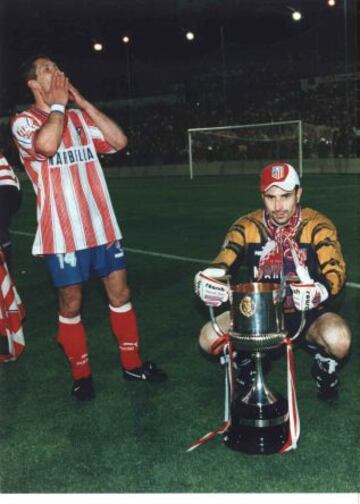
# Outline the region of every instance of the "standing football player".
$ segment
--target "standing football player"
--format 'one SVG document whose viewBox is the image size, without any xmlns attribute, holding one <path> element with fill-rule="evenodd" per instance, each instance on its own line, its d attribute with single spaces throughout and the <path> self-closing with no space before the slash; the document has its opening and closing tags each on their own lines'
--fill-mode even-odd
<svg viewBox="0 0 360 504">
<path fill-rule="evenodd" d="M 78 400 L 88 400 L 95 397 L 85 329 L 81 319 L 82 285 L 91 276 L 101 277 L 109 303 L 109 313 L 112 329 L 118 344 L 124 379 L 157 382 L 167 380 L 167 375 L 151 361 L 143 361 L 139 349 L 139 339 L 136 315 L 130 299 L 123 248 L 120 242 L 122 235 L 117 222 L 98 154 L 111 154 L 124 148 L 128 140 L 120 127 L 85 98 L 70 82 L 68 78 L 51 59 L 45 56 L 36 56 L 24 66 L 25 83 L 32 92 L 34 103 L 30 108 L 15 116 L 12 123 L 12 131 L 22 161 L 36 193 L 38 226 L 33 246 L 33 255 L 44 257 L 54 284 L 58 290 L 59 312 L 57 340 L 63 349 L 69 361 L 73 380 L 72 393 Z M 76 108 L 66 108 L 70 100 L 74 102 Z"/>
<path fill-rule="evenodd" d="M 228 273 L 236 276 L 240 263 L 247 264 L 249 281 L 260 282 L 286 283 L 286 292 L 284 303 L 285 324 L 290 336 L 294 336 L 300 328 L 301 312 L 305 312 L 306 320 L 299 337 L 314 354 L 312 370 L 320 398 L 328 399 L 337 397 L 339 381 L 337 374 L 338 364 L 348 355 L 351 341 L 351 332 L 345 320 L 335 312 L 334 302 L 346 283 L 345 264 L 335 225 L 326 217 L 313 209 L 300 207 L 302 190 L 298 174 L 290 164 L 278 162 L 266 166 L 261 172 L 260 187 L 264 208 L 239 218 L 229 229 L 222 248 L 211 267 L 199 272 L 195 278 L 195 291 L 208 306 L 219 306 L 229 298 L 228 287 L 218 280 Z M 238 354 L 237 359 L 239 374 L 237 380 L 240 390 L 247 390 L 255 378 L 254 364 L 249 356 Z M 200 346 L 207 351 L 216 354 L 221 351 L 223 341 L 216 334 L 210 323 L 206 323 L 200 334 Z M 218 317 L 218 323 L 225 332 L 230 328 L 230 314 L 227 310 Z"/>
</svg>

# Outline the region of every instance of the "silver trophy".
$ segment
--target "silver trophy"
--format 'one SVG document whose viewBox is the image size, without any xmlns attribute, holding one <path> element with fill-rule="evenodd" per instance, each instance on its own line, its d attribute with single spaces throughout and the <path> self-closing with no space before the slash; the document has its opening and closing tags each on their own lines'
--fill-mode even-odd
<svg viewBox="0 0 360 504">
<path fill-rule="evenodd" d="M 278 284 L 264 283 L 246 283 L 231 286 L 230 306 L 231 326 L 229 333 L 231 345 L 238 352 L 244 351 L 249 352 L 255 363 L 256 371 L 255 381 L 248 391 L 233 398 L 231 405 L 231 421 L 229 429 L 224 433 L 224 442 L 230 448 L 252 454 L 268 454 L 278 452 L 288 439 L 289 427 L 288 402 L 282 395 L 272 392 L 265 382 L 263 370 L 263 359 L 267 351 L 280 347 L 287 336 L 284 324 L 282 286 Z M 215 330 L 218 334 L 220 329 L 216 322 L 212 308 L 210 311 L 211 319 Z"/>
</svg>

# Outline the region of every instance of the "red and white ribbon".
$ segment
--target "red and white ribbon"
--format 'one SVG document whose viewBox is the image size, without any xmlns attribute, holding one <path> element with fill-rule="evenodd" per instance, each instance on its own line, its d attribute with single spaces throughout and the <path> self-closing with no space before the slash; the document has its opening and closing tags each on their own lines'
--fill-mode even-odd
<svg viewBox="0 0 360 504">
<path fill-rule="evenodd" d="M 280 450 L 280 454 L 297 448 L 297 444 L 300 434 L 300 420 L 296 396 L 295 379 L 295 366 L 294 355 L 292 347 L 292 341 L 289 337 L 285 339 L 287 355 L 287 396 L 288 400 L 289 422 L 289 432 L 287 441 L 284 446 Z"/>
<path fill-rule="evenodd" d="M 233 351 L 229 336 L 230 335 L 225 335 L 225 343 L 223 351 L 223 356 L 220 358 L 224 360 L 225 374 L 225 393 L 224 416 L 224 424 L 213 431 L 208 433 L 198 440 L 190 445 L 186 452 L 192 451 L 196 448 L 209 440 L 214 438 L 218 435 L 224 434 L 229 428 L 231 424 L 231 404 L 234 394 L 233 362 Z"/>
<path fill-rule="evenodd" d="M 297 448 L 297 443 L 300 436 L 300 420 L 296 396 L 295 379 L 295 366 L 294 355 L 292 347 L 292 341 L 289 337 L 283 341 L 286 345 L 287 359 L 287 394 L 289 418 L 289 432 L 287 441 L 279 451 L 280 454 Z M 197 447 L 218 435 L 224 434 L 231 427 L 231 405 L 234 395 L 233 360 L 233 351 L 229 336 L 225 335 L 226 342 L 224 346 L 222 359 L 224 360 L 225 370 L 225 394 L 224 417 L 224 424 L 213 431 L 208 433 L 198 440 L 190 445 L 186 452 L 192 451 Z"/>
</svg>

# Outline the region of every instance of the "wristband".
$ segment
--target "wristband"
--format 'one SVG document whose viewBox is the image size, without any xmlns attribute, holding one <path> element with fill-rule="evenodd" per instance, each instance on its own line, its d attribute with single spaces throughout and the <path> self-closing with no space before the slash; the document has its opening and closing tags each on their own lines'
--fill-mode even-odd
<svg viewBox="0 0 360 504">
<path fill-rule="evenodd" d="M 56 103 L 53 103 L 50 108 L 50 112 L 59 112 L 63 114 L 65 113 L 65 105 Z"/>
</svg>

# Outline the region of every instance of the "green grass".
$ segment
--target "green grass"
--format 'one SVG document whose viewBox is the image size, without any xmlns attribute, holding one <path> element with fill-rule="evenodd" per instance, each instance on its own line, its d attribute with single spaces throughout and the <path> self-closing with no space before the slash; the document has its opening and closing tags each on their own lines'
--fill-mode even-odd
<svg viewBox="0 0 360 504">
<path fill-rule="evenodd" d="M 302 350 L 296 350 L 296 378 L 301 421 L 301 437 L 298 449 L 285 455 L 252 456 L 228 450 L 218 437 L 191 453 L 184 452 L 189 444 L 222 423 L 224 394 L 223 370 L 199 351 L 197 340 L 198 330 L 208 318 L 207 311 L 193 295 L 193 277 L 202 264 L 133 253 L 127 253 L 129 278 L 142 336 L 142 353 L 166 369 L 170 378 L 167 384 L 128 383 L 122 379 L 115 343 L 111 334 L 104 296 L 99 282 L 92 280 L 85 288 L 83 318 L 86 325 L 97 398 L 88 404 L 79 404 L 70 396 L 71 378 L 66 360 L 55 341 L 57 322 L 56 294 L 51 286 L 43 260 L 31 257 L 32 237 L 13 234 L 16 284 L 25 304 L 28 316 L 25 324 L 26 350 L 20 361 L 0 366 L 0 490 L 4 493 L 30 493 L 241 492 L 359 492 L 359 342 L 359 289 L 348 286 L 341 312 L 351 325 L 355 337 L 351 357 L 341 372 L 341 395 L 335 404 L 324 404 L 317 399 L 310 372 L 311 357 Z M 183 178 L 113 179 L 109 181 L 114 204 L 125 236 L 124 247 L 208 260 L 216 254 L 228 227 L 239 215 L 261 205 L 255 180 L 236 177 L 197 178 L 192 182 Z M 335 221 L 341 237 L 351 282 L 360 283 L 359 239 L 360 207 L 359 193 L 360 181 L 356 176 L 316 176 L 305 179 L 304 205 L 319 209 Z M 35 200 L 29 182 L 24 182 L 24 203 L 13 224 L 14 230 L 32 233 L 35 228 Z M 285 394 L 285 360 L 276 360 L 269 377 L 270 387 Z"/>
</svg>

